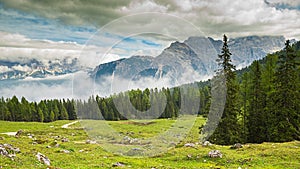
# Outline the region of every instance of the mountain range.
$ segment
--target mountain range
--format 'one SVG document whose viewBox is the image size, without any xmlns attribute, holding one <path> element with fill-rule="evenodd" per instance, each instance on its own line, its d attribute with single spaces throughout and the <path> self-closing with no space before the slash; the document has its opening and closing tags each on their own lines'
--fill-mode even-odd
<svg viewBox="0 0 300 169">
<path fill-rule="evenodd" d="M 221 51 L 223 43 L 221 40 L 214 40 L 213 38 L 199 37 L 190 37 L 183 42 L 173 42 L 170 46 L 166 48 L 157 56 L 133 56 L 129 58 L 122 59 L 99 65 L 91 72 L 91 76 L 98 82 L 102 82 L 106 76 L 115 76 L 134 81 L 144 78 L 151 78 L 158 79 L 164 77 L 170 78 L 180 84 L 189 82 L 202 80 L 212 75 L 217 68 L 216 60 Z M 284 47 L 285 38 L 282 36 L 249 36 L 243 37 L 229 39 L 228 43 L 232 56 L 233 63 L 239 68 L 245 67 L 250 64 L 255 60 L 260 59 L 270 53 L 277 51 Z"/>
<path fill-rule="evenodd" d="M 216 59 L 221 50 L 223 42 L 209 37 L 189 37 L 188 39 L 182 42 L 177 41 L 172 43 L 157 56 L 134 56 L 98 65 L 96 68 L 89 68 L 80 66 L 78 59 L 73 57 L 48 61 L 47 63 L 34 59 L 21 62 L 4 60 L 0 58 L 0 80 L 10 79 L 39 78 L 45 78 L 51 76 L 58 76 L 77 72 L 81 70 L 89 72 L 90 76 L 98 82 L 102 81 L 108 76 L 115 76 L 136 81 L 143 78 L 150 78 L 159 79 L 165 77 L 170 78 L 177 81 L 177 84 L 186 83 L 192 81 L 200 80 L 212 75 L 217 68 Z M 246 37 L 242 37 L 229 39 L 228 43 L 232 56 L 233 63 L 239 68 L 245 67 L 255 60 L 260 59 L 268 54 L 278 50 L 284 47 L 285 38 L 282 36 L 248 36 Z"/>
</svg>

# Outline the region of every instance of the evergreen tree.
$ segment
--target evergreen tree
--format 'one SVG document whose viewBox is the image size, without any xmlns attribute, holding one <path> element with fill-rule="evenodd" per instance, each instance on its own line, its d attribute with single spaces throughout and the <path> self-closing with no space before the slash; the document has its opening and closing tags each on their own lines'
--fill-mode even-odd
<svg viewBox="0 0 300 169">
<path fill-rule="evenodd" d="M 262 85 L 265 95 L 265 99 L 264 99 L 266 103 L 264 110 L 265 114 L 266 126 L 265 125 L 266 131 L 265 136 L 266 140 L 264 141 L 271 141 L 270 135 L 272 128 L 272 123 L 274 123 L 274 119 L 277 117 L 272 117 L 273 103 L 274 82 L 274 81 L 276 66 L 276 64 L 278 60 L 278 58 L 277 54 L 273 54 L 271 55 L 267 55 L 266 60 L 265 66 L 262 73 Z"/>
<path fill-rule="evenodd" d="M 248 134 L 249 134 L 247 125 L 248 121 L 249 111 L 248 113 L 249 107 L 249 100 L 250 96 L 249 87 L 250 79 L 249 81 L 250 75 L 248 72 L 245 72 L 242 76 L 242 81 L 240 85 L 240 87 L 241 99 L 242 99 L 240 107 L 241 107 L 241 111 L 240 109 L 242 120 L 242 130 L 241 137 L 243 141 L 243 142 L 247 142 L 248 138 Z"/>
<path fill-rule="evenodd" d="M 300 97 L 299 99 L 300 94 L 297 92 L 299 91 L 297 81 L 298 76 L 297 71 L 296 54 L 294 50 L 291 46 L 289 40 L 286 40 L 284 51 L 279 55 L 278 66 L 275 75 L 275 89 L 273 98 L 274 98 L 273 112 L 272 116 L 275 120 L 273 121 L 271 129 L 272 129 L 271 134 L 271 140 L 281 142 L 286 141 L 290 141 L 296 139 L 300 139 L 300 131 L 299 127 L 300 121 L 300 114 L 297 110 L 300 103 Z"/>
<path fill-rule="evenodd" d="M 225 105 L 223 114 L 217 128 L 216 129 L 213 134 L 209 139 L 213 143 L 225 145 L 232 144 L 240 141 L 239 129 L 240 127 L 237 120 L 238 110 L 237 100 L 238 94 L 238 86 L 236 80 L 235 66 L 232 64 L 231 55 L 232 55 L 229 50 L 227 42 L 227 38 L 224 34 L 223 40 L 224 44 L 223 45 L 221 54 L 218 57 L 217 61 L 220 67 L 217 71 L 217 76 L 221 76 L 224 75 L 226 80 L 226 90 L 227 92 Z"/>
<path fill-rule="evenodd" d="M 266 116 L 264 108 L 265 108 L 265 96 L 262 85 L 261 78 L 261 67 L 258 61 L 254 61 L 251 67 L 251 73 L 250 94 L 249 102 L 250 102 L 249 108 L 248 127 L 249 133 L 248 140 L 249 142 L 260 143 L 266 140 L 267 127 L 268 127 L 266 123 Z"/>
</svg>

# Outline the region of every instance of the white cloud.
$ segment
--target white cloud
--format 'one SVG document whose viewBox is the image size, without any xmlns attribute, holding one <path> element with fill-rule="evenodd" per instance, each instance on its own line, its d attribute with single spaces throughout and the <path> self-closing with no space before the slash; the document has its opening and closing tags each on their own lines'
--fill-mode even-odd
<svg viewBox="0 0 300 169">
<path fill-rule="evenodd" d="M 24 66 L 18 65 L 14 65 L 16 66 L 12 66 L 12 69 L 19 71 L 21 71 L 26 72 L 31 71 L 31 68 L 26 65 Z"/>
<path fill-rule="evenodd" d="M 148 0 L 119 1 L 117 0 L 105 1 L 91 1 L 93 2 L 79 0 L 75 3 L 65 2 L 57 3 L 54 1 L 45 1 L 41 2 L 31 1 L 4 0 L 3 2 L 6 6 L 29 13 L 52 19 L 57 19 L 72 25 L 95 25 L 100 28 L 120 17 L 128 15 L 133 15 L 148 12 L 159 12 L 163 14 L 168 14 L 177 16 L 185 19 L 194 24 L 204 32 L 206 36 L 219 37 L 224 33 L 234 36 L 257 35 L 279 35 L 283 34 L 288 38 L 296 38 L 300 39 L 300 24 L 300 10 L 283 10 L 277 9 L 269 4 L 285 4 L 299 8 L 300 0 L 238 0 L 234 1 L 230 0 Z M 155 16 L 138 19 L 136 17 L 136 25 L 134 24 L 130 27 L 138 31 L 150 25 L 155 29 L 165 29 L 156 24 L 158 21 L 162 22 L 166 22 L 164 17 L 159 17 Z"/>
<path fill-rule="evenodd" d="M 62 42 L 57 42 L 46 40 L 38 40 L 30 39 L 22 35 L 18 34 L 12 34 L 5 32 L 0 32 L 1 39 L 0 42 L 0 46 L 1 60 L 11 61 L 13 62 L 17 61 L 21 63 L 24 63 L 32 59 L 35 59 L 42 62 L 47 65 L 49 61 L 63 60 L 65 58 L 70 61 L 71 58 L 77 58 L 82 66 L 93 68 L 101 63 L 106 62 L 112 61 L 120 58 L 117 54 L 112 54 L 104 55 L 106 48 L 91 45 L 87 46 L 76 44 L 78 43 Z M 15 69 L 19 70 L 20 66 Z M 106 58 L 103 57 L 106 56 Z"/>
<path fill-rule="evenodd" d="M 4 66 L 0 65 L 0 73 L 2 73 L 7 72 L 12 70 L 12 69 L 6 66 Z"/>
</svg>

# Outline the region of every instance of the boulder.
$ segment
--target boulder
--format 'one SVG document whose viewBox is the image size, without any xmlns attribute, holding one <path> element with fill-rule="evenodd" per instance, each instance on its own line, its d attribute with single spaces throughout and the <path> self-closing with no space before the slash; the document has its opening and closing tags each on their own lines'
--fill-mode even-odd
<svg viewBox="0 0 300 169">
<path fill-rule="evenodd" d="M 234 144 L 234 145 L 229 148 L 231 149 L 238 149 L 243 148 L 243 145 L 241 143 L 238 143 Z"/>
<path fill-rule="evenodd" d="M 0 155 L 7 156 L 8 154 L 7 150 L 3 147 L 0 146 Z"/>
<path fill-rule="evenodd" d="M 191 159 L 192 157 L 191 153 L 190 155 L 189 153 L 187 156 L 188 159 Z"/>
<path fill-rule="evenodd" d="M 116 162 L 118 163 L 115 163 L 111 166 L 116 167 L 125 167 L 125 164 L 121 162 Z"/>
<path fill-rule="evenodd" d="M 69 139 L 68 138 L 64 138 L 60 141 L 65 142 L 69 142 Z"/>
<path fill-rule="evenodd" d="M 208 141 L 204 141 L 202 145 L 202 146 L 206 146 L 204 147 L 208 146 L 212 146 L 212 144 Z"/>
<path fill-rule="evenodd" d="M 96 144 L 97 142 L 93 140 L 86 140 L 86 144 Z"/>
<path fill-rule="evenodd" d="M 186 147 L 190 147 L 195 148 L 195 144 L 193 143 L 187 143 L 183 145 Z"/>
<path fill-rule="evenodd" d="M 44 164 L 48 166 L 50 166 L 50 159 L 47 159 L 49 158 L 39 152 L 36 154 L 36 156 L 38 160 L 39 161 Z"/>
<path fill-rule="evenodd" d="M 15 153 L 20 153 L 20 149 L 16 147 L 14 147 L 10 144 L 0 144 L 0 147 L 5 148 L 3 149 L 7 149 L 5 150 L 9 152 L 7 153 L 12 153 L 10 152 Z"/>
<path fill-rule="evenodd" d="M 30 139 L 34 138 L 34 134 L 29 134 L 31 133 L 27 134 L 28 138 L 32 138 Z"/>
<path fill-rule="evenodd" d="M 60 150 L 61 153 L 66 153 L 67 154 L 71 152 L 68 150 Z"/>
<path fill-rule="evenodd" d="M 23 132 L 23 130 L 18 130 L 16 134 L 15 133 L 15 137 L 20 137 Z"/>
<path fill-rule="evenodd" d="M 209 157 L 214 158 L 222 158 L 222 153 L 218 150 L 211 150 L 208 154 Z"/>
</svg>

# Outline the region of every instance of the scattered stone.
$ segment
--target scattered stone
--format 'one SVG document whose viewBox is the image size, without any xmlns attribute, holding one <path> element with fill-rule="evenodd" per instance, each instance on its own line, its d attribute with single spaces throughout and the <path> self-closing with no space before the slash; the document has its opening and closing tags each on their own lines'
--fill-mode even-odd
<svg viewBox="0 0 300 169">
<path fill-rule="evenodd" d="M 195 148 L 195 144 L 193 143 L 187 143 L 183 146 L 188 147 L 190 147 Z"/>
<path fill-rule="evenodd" d="M 53 139 L 58 140 L 60 137 L 61 136 L 52 136 Z"/>
<path fill-rule="evenodd" d="M 8 154 L 7 157 L 12 158 L 16 157 L 16 154 Z"/>
<path fill-rule="evenodd" d="M 136 138 L 132 138 L 128 136 L 125 136 L 123 139 L 122 143 L 125 144 L 130 144 L 139 143 L 139 139 Z"/>
<path fill-rule="evenodd" d="M 80 153 L 84 152 L 83 148 L 82 150 L 79 150 Z"/>
<path fill-rule="evenodd" d="M 214 158 L 222 158 L 222 153 L 218 150 L 211 150 L 208 154 L 209 157 Z"/>
<path fill-rule="evenodd" d="M 45 147 L 47 148 L 51 148 L 51 146 L 49 145 L 47 146 Z"/>
<path fill-rule="evenodd" d="M 44 164 L 48 166 L 50 166 L 50 159 L 47 158 L 49 157 L 47 157 L 39 152 L 38 152 L 36 156 L 38 160 L 39 161 Z"/>
<path fill-rule="evenodd" d="M 12 161 L 15 156 L 16 158 L 16 153 L 20 153 L 20 149 L 12 146 L 11 144 L 0 144 L 0 155 L 5 156 L 12 159 Z"/>
<path fill-rule="evenodd" d="M 27 134 L 28 138 L 32 138 L 30 139 L 34 138 L 34 134 L 29 134 L 31 133 Z"/>
<path fill-rule="evenodd" d="M 60 150 L 61 153 L 66 153 L 67 154 L 71 152 L 68 150 Z"/>
<path fill-rule="evenodd" d="M 97 142 L 93 140 L 86 140 L 86 144 L 96 144 Z"/>
<path fill-rule="evenodd" d="M 138 142 L 138 139 L 136 138 L 134 138 L 130 140 L 129 143 L 132 144 Z"/>
<path fill-rule="evenodd" d="M 190 155 L 189 153 L 187 156 L 188 159 L 191 159 L 192 157 L 191 153 Z"/>
<path fill-rule="evenodd" d="M 54 147 L 58 148 L 60 145 L 61 144 L 55 144 Z"/>
<path fill-rule="evenodd" d="M 14 147 L 10 144 L 0 144 L 0 148 L 1 147 L 5 148 L 8 152 L 19 153 L 20 153 L 20 149 L 16 147 Z"/>
<path fill-rule="evenodd" d="M 68 138 L 64 138 L 60 141 L 65 142 L 69 142 L 69 139 Z"/>
<path fill-rule="evenodd" d="M 239 143 L 238 143 L 234 144 L 234 145 L 229 148 L 231 149 L 238 149 L 243 148 L 243 145 Z"/>
<path fill-rule="evenodd" d="M 0 146 L 0 155 L 7 156 L 8 154 L 8 153 L 5 148 Z"/>
<path fill-rule="evenodd" d="M 208 141 L 203 141 L 205 142 L 201 145 L 207 147 L 208 146 L 212 146 L 212 144 Z"/>
<path fill-rule="evenodd" d="M 238 169 L 242 169 L 239 165 Z"/>
<path fill-rule="evenodd" d="M 114 167 L 125 167 L 125 164 L 121 162 L 118 162 L 112 165 Z"/>
<path fill-rule="evenodd" d="M 15 137 L 20 137 L 23 132 L 23 130 L 18 130 L 16 134 L 15 133 Z"/>
</svg>

